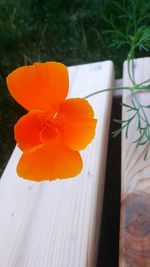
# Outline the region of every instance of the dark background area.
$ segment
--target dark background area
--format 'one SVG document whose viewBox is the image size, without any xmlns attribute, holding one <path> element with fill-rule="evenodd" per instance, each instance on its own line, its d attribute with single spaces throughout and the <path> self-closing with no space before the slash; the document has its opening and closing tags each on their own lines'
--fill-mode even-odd
<svg viewBox="0 0 150 267">
<path fill-rule="evenodd" d="M 103 208 L 101 229 L 100 234 L 99 250 L 98 252 L 97 267 L 119 267 L 119 234 L 120 212 L 120 194 L 121 172 L 121 139 L 120 135 L 115 138 L 112 137 L 111 132 L 116 129 L 116 125 L 113 121 L 114 116 L 116 118 L 121 117 L 121 107 L 120 103 L 121 101 L 121 97 L 114 97 L 112 104 L 112 111 L 110 129 L 108 148 L 106 170 L 105 187 Z"/>
</svg>

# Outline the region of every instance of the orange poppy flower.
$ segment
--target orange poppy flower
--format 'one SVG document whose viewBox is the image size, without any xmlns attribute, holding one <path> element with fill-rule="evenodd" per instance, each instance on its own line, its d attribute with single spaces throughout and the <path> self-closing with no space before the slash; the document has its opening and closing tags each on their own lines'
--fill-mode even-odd
<svg viewBox="0 0 150 267">
<path fill-rule="evenodd" d="M 29 111 L 27 114 L 18 120 L 14 128 L 15 139 L 23 153 L 19 161 L 17 168 L 18 175 L 26 179 L 38 181 L 47 180 L 53 180 L 59 178 L 67 178 L 75 176 L 82 170 L 82 160 L 78 151 L 84 149 L 91 141 L 94 138 L 96 123 L 93 110 L 87 100 L 79 98 L 65 99 L 67 96 L 69 85 L 68 72 L 66 66 L 60 63 L 52 62 L 48 62 L 44 63 L 36 63 L 30 66 L 24 66 L 17 69 L 8 75 L 7 80 L 7 84 L 10 92 L 14 99 L 25 108 Z"/>
</svg>

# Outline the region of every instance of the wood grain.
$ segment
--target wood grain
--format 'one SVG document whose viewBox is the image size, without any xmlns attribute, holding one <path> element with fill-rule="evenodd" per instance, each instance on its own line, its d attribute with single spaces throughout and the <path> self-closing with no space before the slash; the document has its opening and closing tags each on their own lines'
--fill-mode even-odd
<svg viewBox="0 0 150 267">
<path fill-rule="evenodd" d="M 83 172 L 75 178 L 64 180 L 57 180 L 53 182 L 42 182 L 38 183 L 24 180 L 18 177 L 16 173 L 16 165 L 21 154 L 17 146 L 15 149 L 0 181 L 0 266 L 5 267 L 87 267 L 91 267 L 95 266 L 98 242 L 103 196 L 106 157 L 108 138 L 108 133 L 110 117 L 112 94 L 108 92 L 93 97 L 89 100 L 95 111 L 95 116 L 98 120 L 96 135 L 94 141 L 89 145 L 87 149 L 81 152 L 84 164 Z M 83 97 L 94 91 L 112 86 L 113 82 L 113 65 L 111 61 L 95 63 L 71 67 L 69 68 L 70 82 L 70 97 Z"/>
<path fill-rule="evenodd" d="M 137 133 L 136 131 L 137 125 L 136 119 L 129 130 L 129 137 L 127 140 L 124 133 L 122 136 L 122 176 L 121 180 L 122 184 L 121 189 L 121 213 L 120 236 L 120 267 L 150 267 L 150 154 L 148 154 L 146 160 L 144 160 L 145 146 L 136 147 L 136 145 L 132 143 L 137 137 Z M 138 84 L 150 78 L 150 58 L 142 58 L 134 60 L 135 75 L 135 79 Z M 146 91 L 141 91 L 135 94 L 141 103 L 146 105 L 150 104 L 150 92 Z M 123 85 L 126 86 L 131 85 L 127 71 L 127 64 L 125 61 L 123 75 Z M 131 94 L 127 91 L 123 93 L 123 102 L 128 104 L 131 103 Z M 123 121 L 134 114 L 130 112 L 127 112 L 127 108 L 123 108 Z M 150 110 L 145 111 L 147 112 L 147 116 L 150 122 Z"/>
</svg>

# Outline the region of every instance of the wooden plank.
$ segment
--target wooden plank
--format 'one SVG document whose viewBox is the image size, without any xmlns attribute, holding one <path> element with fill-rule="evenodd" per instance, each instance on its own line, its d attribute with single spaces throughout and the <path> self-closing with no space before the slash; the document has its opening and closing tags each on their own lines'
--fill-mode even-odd
<svg viewBox="0 0 150 267">
<path fill-rule="evenodd" d="M 143 146 L 136 148 L 136 146 L 131 142 L 137 138 L 136 134 L 136 120 L 131 126 L 130 130 L 130 134 L 128 139 L 126 139 L 124 134 L 122 134 L 122 170 L 121 203 L 121 212 L 120 235 L 120 267 L 150 267 L 150 155 L 147 156 L 145 161 L 144 158 L 145 147 Z M 150 78 L 150 58 L 135 59 L 135 78 L 138 83 L 142 82 Z M 150 104 L 150 92 L 142 91 L 135 94 L 142 104 Z M 130 85 L 129 78 L 127 72 L 127 62 L 124 66 L 123 77 L 123 82 L 124 86 Z M 130 93 L 126 91 L 127 92 L 123 92 L 123 103 L 131 103 L 131 98 Z M 126 108 L 123 108 L 123 120 L 128 118 L 132 115 L 127 112 Z M 150 122 L 150 110 L 147 111 L 147 116 Z"/>
<path fill-rule="evenodd" d="M 95 116 L 98 120 L 96 135 L 94 141 L 89 145 L 87 149 L 81 152 L 84 164 L 84 168 L 81 174 L 75 178 L 64 180 L 58 180 L 51 182 L 44 182 L 38 183 L 24 180 L 18 177 L 16 173 L 16 165 L 21 154 L 18 148 L 15 149 L 5 170 L 0 182 L 0 266 L 7 267 L 74 267 L 91 267 L 95 266 L 99 232 L 99 228 L 102 206 L 107 145 L 108 141 L 108 134 L 111 106 L 112 94 L 108 92 L 90 98 L 89 100 L 95 111 Z M 111 61 L 107 61 L 71 67 L 69 68 L 70 80 L 70 97 L 83 97 L 94 91 L 112 86 L 113 80 L 113 65 Z"/>
</svg>

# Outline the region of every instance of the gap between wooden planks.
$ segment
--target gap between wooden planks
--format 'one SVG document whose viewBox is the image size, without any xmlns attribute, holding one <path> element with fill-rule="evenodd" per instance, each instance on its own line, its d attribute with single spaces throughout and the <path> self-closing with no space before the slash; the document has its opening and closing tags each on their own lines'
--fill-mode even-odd
<svg viewBox="0 0 150 267">
<path fill-rule="evenodd" d="M 137 150 L 135 144 L 131 144 L 137 137 L 136 128 L 137 124 L 136 120 L 131 126 L 129 130 L 130 135 L 128 139 L 126 139 L 124 133 L 122 136 L 122 173 L 121 200 L 121 212 L 120 235 L 120 267 L 150 267 L 150 153 L 145 161 L 144 158 L 145 147 L 141 146 Z M 136 82 L 140 83 L 150 78 L 150 58 L 142 58 L 134 60 L 135 74 L 135 78 Z M 137 93 L 137 97 L 143 104 L 148 105 L 150 104 L 150 92 L 141 91 Z M 123 85 L 126 86 L 131 85 L 128 75 L 127 70 L 127 61 L 124 65 L 123 78 Z M 131 97 L 129 91 L 123 91 L 123 102 L 129 104 L 131 103 Z M 134 114 L 129 113 L 126 108 L 123 108 L 123 120 L 125 120 Z M 147 116 L 150 122 L 150 111 L 147 109 Z"/>
<path fill-rule="evenodd" d="M 57 180 L 53 182 L 42 182 L 38 183 L 25 180 L 18 177 L 16 173 L 16 165 L 21 154 L 18 148 L 16 147 L 4 172 L 0 182 L 0 266 L 6 267 L 95 267 L 98 241 L 103 198 L 106 156 L 111 108 L 112 94 L 108 92 L 90 98 L 89 100 L 95 112 L 95 116 L 98 120 L 96 135 L 94 141 L 89 145 L 87 149 L 81 152 L 84 164 L 83 172 L 75 178 L 64 180 Z M 70 92 L 69 97 L 83 97 L 92 92 L 112 86 L 114 77 L 113 70 L 113 65 L 111 61 L 107 61 L 71 67 L 69 68 L 70 82 Z"/>
</svg>

